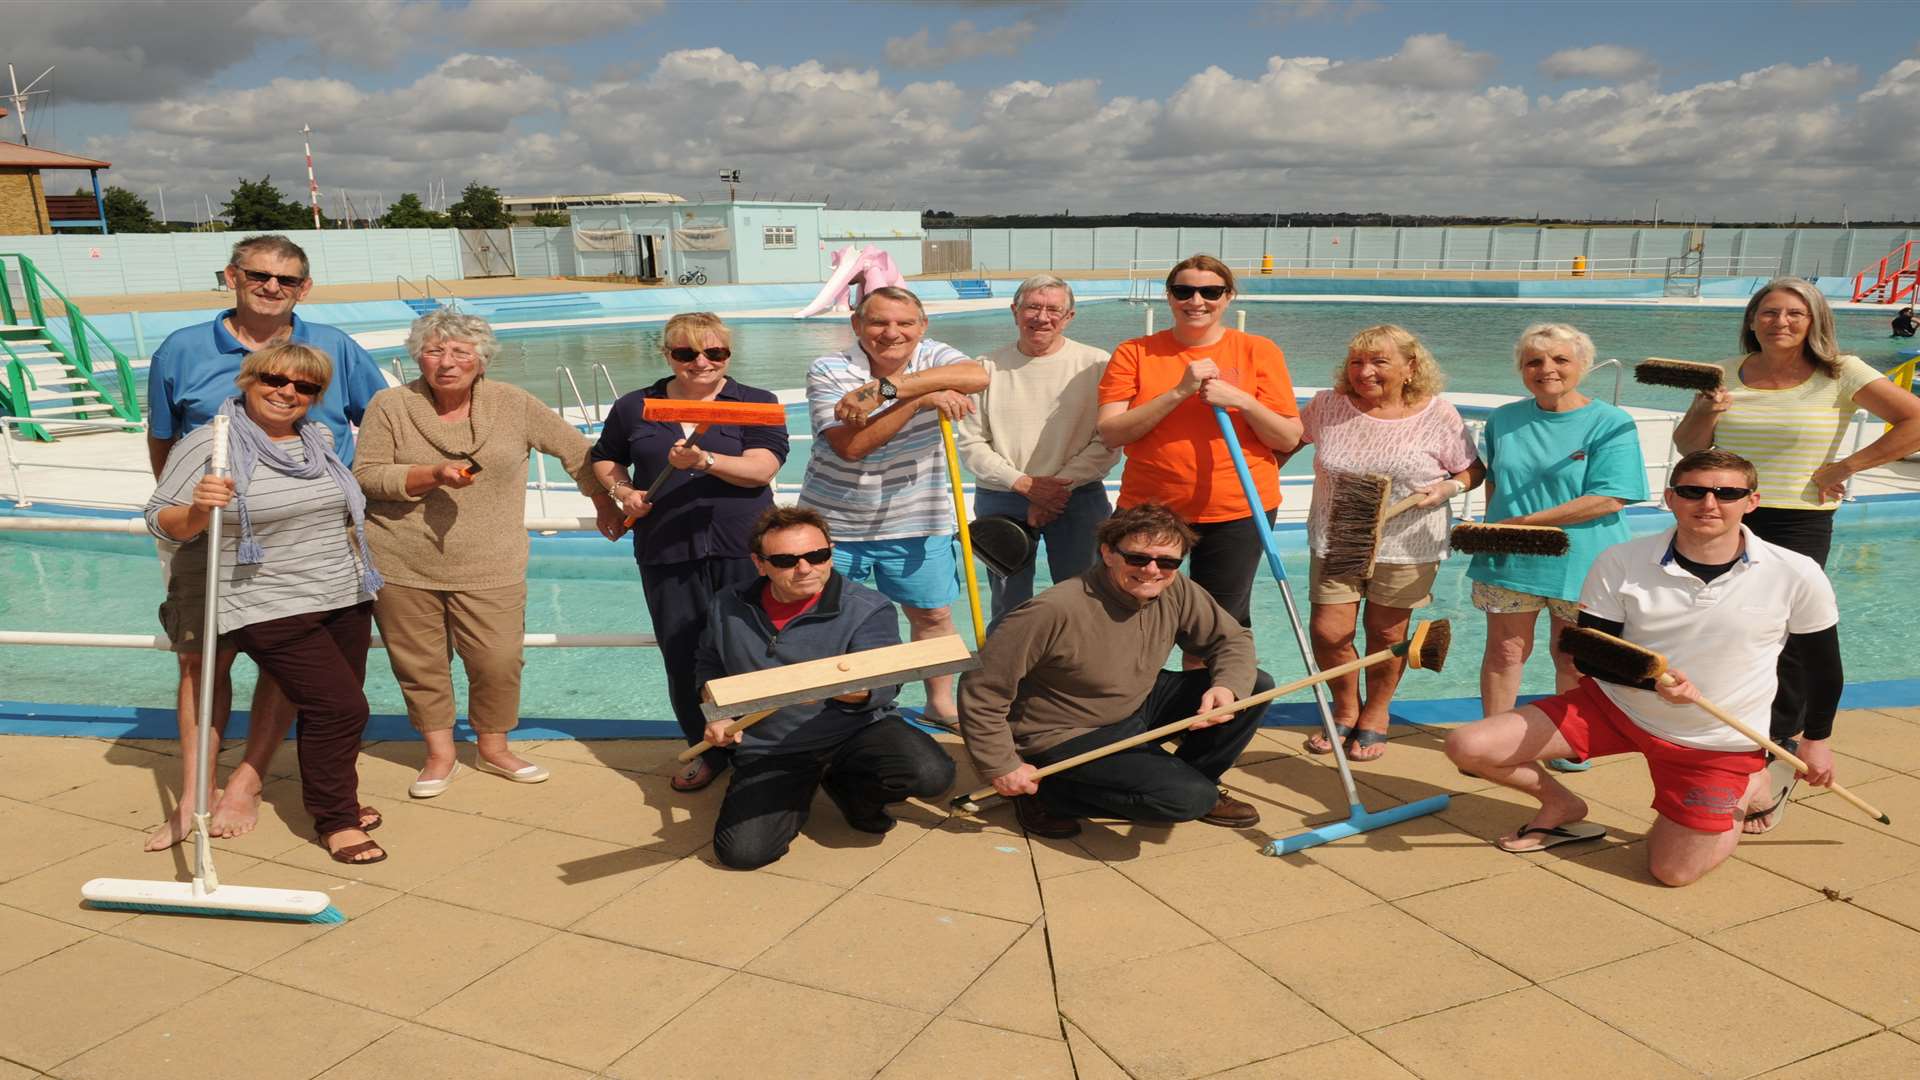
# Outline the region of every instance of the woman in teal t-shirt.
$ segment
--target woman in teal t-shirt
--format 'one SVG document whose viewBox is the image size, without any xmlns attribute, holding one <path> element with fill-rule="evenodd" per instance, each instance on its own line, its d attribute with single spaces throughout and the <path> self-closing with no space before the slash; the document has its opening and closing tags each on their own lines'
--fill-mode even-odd
<svg viewBox="0 0 1920 1080">
<path fill-rule="evenodd" d="M 1549 609 L 1556 692 L 1571 689 L 1580 676 L 1557 646 L 1560 631 L 1577 621 L 1577 601 L 1587 568 L 1602 549 L 1630 538 L 1621 509 L 1648 497 L 1644 461 L 1634 421 L 1619 407 L 1587 398 L 1578 388 L 1594 357 L 1594 346 L 1587 334 L 1562 323 L 1529 326 L 1514 347 L 1518 372 L 1533 398 L 1504 405 L 1491 414 L 1484 433 L 1490 523 L 1558 526 L 1566 531 L 1572 548 L 1565 558 L 1475 555 L 1468 569 L 1474 606 L 1487 613 L 1488 631 L 1480 683 L 1486 716 L 1514 708 L 1525 664 L 1532 651 L 1538 612 Z"/>
</svg>

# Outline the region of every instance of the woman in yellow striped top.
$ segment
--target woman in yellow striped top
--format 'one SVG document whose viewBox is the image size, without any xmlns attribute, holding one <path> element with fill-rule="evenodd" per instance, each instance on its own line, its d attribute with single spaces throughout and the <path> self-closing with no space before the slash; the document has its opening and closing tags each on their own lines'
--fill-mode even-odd
<svg viewBox="0 0 1920 1080">
<path fill-rule="evenodd" d="M 1713 445 L 1748 458 L 1759 472 L 1760 507 L 1745 517 L 1745 525 L 1761 539 L 1811 557 L 1824 567 L 1832 542 L 1833 517 L 1851 475 L 1920 451 L 1920 401 L 1858 357 L 1838 353 L 1831 307 L 1815 285 L 1800 278 L 1782 276 L 1757 291 L 1746 307 L 1741 333 L 1742 359 L 1731 364 L 1726 387 L 1698 395 L 1674 433 L 1675 446 L 1685 454 Z M 1775 741 L 1786 742 L 1800 735 L 1805 725 L 1801 661 L 1791 646 L 1781 654 L 1771 730 Z M 1847 455 L 1841 451 L 1855 412 L 1863 408 L 1892 426 L 1881 437 Z M 1809 760 L 1826 755 L 1823 732 L 1811 737 L 1800 753 Z M 1748 823 L 1748 831 L 1766 831 L 1778 818 L 1772 814 Z"/>
</svg>

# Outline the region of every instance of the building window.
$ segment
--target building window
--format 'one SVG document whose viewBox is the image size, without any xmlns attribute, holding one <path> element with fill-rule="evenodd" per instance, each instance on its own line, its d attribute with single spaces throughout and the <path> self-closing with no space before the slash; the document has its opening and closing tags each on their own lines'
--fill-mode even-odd
<svg viewBox="0 0 1920 1080">
<path fill-rule="evenodd" d="M 763 249 L 795 249 L 797 245 L 796 226 L 765 226 L 763 230 Z"/>
</svg>

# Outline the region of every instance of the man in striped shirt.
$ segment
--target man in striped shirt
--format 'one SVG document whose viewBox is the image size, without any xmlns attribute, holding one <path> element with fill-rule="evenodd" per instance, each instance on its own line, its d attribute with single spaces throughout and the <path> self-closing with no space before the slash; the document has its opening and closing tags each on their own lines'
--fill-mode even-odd
<svg viewBox="0 0 1920 1080">
<path fill-rule="evenodd" d="M 816 510 L 830 523 L 836 570 L 855 582 L 872 578 L 878 590 L 903 607 L 913 641 L 954 634 L 950 606 L 957 592 L 951 538 L 956 529 L 942 446 L 940 416 L 956 421 L 975 411 L 969 396 L 987 387 L 985 368 L 954 348 L 924 338 L 928 320 L 918 296 L 901 287 L 882 287 L 865 294 L 850 318 L 856 341 L 850 349 L 816 359 L 809 368 L 806 387 L 815 440 L 798 502 Z M 951 725 L 957 718 L 951 675 L 927 680 L 927 719 Z"/>
</svg>

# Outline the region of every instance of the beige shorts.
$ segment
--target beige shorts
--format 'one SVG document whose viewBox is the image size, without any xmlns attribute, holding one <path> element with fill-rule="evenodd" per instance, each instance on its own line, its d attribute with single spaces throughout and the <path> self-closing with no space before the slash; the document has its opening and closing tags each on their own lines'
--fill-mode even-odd
<svg viewBox="0 0 1920 1080">
<path fill-rule="evenodd" d="M 1536 613 L 1544 609 L 1549 610 L 1553 618 L 1565 623 L 1576 624 L 1578 620 L 1578 602 L 1526 593 L 1482 582 L 1476 581 L 1472 584 L 1471 601 L 1475 608 L 1489 614 Z"/>
<path fill-rule="evenodd" d="M 204 628 L 207 539 L 203 536 L 180 545 L 160 540 L 157 544 L 165 587 L 165 598 L 158 610 L 159 621 L 173 651 L 177 653 L 196 654 L 201 652 L 201 636 Z"/>
<path fill-rule="evenodd" d="M 1413 609 L 1428 606 L 1432 600 L 1431 590 L 1439 569 L 1439 561 L 1414 564 L 1376 564 L 1371 578 L 1329 578 L 1324 575 L 1320 556 L 1313 555 L 1310 562 L 1309 597 L 1311 603 L 1328 605 L 1357 603 L 1362 600 L 1385 606 Z"/>
</svg>

